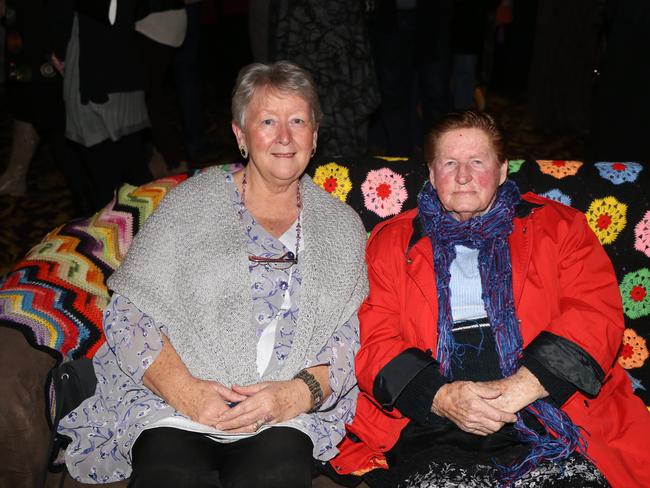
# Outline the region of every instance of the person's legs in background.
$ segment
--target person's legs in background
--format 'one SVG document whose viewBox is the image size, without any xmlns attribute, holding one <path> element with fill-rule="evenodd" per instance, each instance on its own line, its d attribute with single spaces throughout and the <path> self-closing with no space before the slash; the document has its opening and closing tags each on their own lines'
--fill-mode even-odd
<svg viewBox="0 0 650 488">
<path fill-rule="evenodd" d="M 146 76 L 146 84 L 145 88 L 147 109 L 151 129 L 152 141 L 155 147 L 162 155 L 168 168 L 172 169 L 177 168 L 182 160 L 184 160 L 182 146 L 173 128 L 167 101 L 164 95 L 165 78 L 168 71 L 173 64 L 176 48 L 162 44 L 151 39 L 138 32 L 137 37 Z"/>
<path fill-rule="evenodd" d="M 381 107 L 375 123 L 378 127 L 371 127 L 370 138 L 370 145 L 381 147 L 385 154 L 394 155 L 406 155 L 410 154 L 414 141 L 419 135 L 413 126 L 417 121 L 414 98 L 415 74 L 414 60 L 415 26 L 415 11 L 399 11 L 395 23 L 391 31 L 384 32 L 377 39 L 375 43 L 375 56 L 381 99 Z"/>
<path fill-rule="evenodd" d="M 88 176 L 80 157 L 79 153 L 72 147 L 72 143 L 65 138 L 63 130 L 50 130 L 43 135 L 49 144 L 53 160 L 65 179 L 68 189 L 71 194 L 76 216 L 89 216 L 95 209 L 91 197 L 90 184 L 88 180 Z"/>
<path fill-rule="evenodd" d="M 123 183 L 129 183 L 135 185 L 140 185 L 150 181 L 152 177 L 147 167 L 144 155 L 143 131 L 122 136 L 118 141 L 106 140 L 89 147 L 84 147 L 76 144 L 80 152 L 82 160 L 90 178 L 92 204 L 95 211 L 101 210 L 112 199 L 117 188 Z"/>
<path fill-rule="evenodd" d="M 453 99 L 454 110 L 467 110 L 474 108 L 474 91 L 476 83 L 476 76 L 477 56 L 470 54 L 453 54 L 452 71 Z"/>
<path fill-rule="evenodd" d="M 420 64 L 418 67 L 420 96 L 422 111 L 422 123 L 421 130 L 418 134 L 420 141 L 422 137 L 440 118 L 451 110 L 451 101 L 449 85 L 450 69 L 449 58 L 442 55 L 439 59 Z"/>
<path fill-rule="evenodd" d="M 143 130 L 124 136 L 114 143 L 116 155 L 121 163 L 121 183 L 128 183 L 137 186 L 150 182 L 152 177 L 145 160 L 145 153 L 143 140 L 144 136 Z"/>
<path fill-rule="evenodd" d="M 187 28 L 184 42 L 176 51 L 174 62 L 174 73 L 177 93 L 182 115 L 184 134 L 184 141 L 188 157 L 191 162 L 198 162 L 207 149 L 207 145 L 205 141 L 203 112 L 201 100 L 202 94 L 199 67 L 199 56 L 201 25 L 200 20 L 201 10 L 201 2 L 186 4 L 187 22 Z"/>
<path fill-rule="evenodd" d="M 23 196 L 26 190 L 26 176 L 32 159 L 39 143 L 39 137 L 35 129 L 30 122 L 18 120 L 14 120 L 10 157 L 6 170 L 0 177 L 0 195 Z"/>
</svg>

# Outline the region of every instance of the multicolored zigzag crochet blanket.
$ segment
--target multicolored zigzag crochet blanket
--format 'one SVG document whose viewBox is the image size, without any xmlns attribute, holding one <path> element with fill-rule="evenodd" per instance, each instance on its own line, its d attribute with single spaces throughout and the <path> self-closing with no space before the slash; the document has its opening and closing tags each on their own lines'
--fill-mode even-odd
<svg viewBox="0 0 650 488">
<path fill-rule="evenodd" d="M 104 341 L 101 327 L 103 310 L 110 297 L 105 281 L 121 262 L 138 230 L 169 190 L 192 175 L 182 174 L 161 179 L 139 187 L 124 185 L 119 189 L 114 199 L 101 211 L 89 218 L 74 220 L 53 230 L 38 244 L 0 282 L 0 319 L 23 326 L 23 331 L 30 333 L 32 345 L 46 348 L 59 353 L 62 359 L 73 359 L 84 356 L 91 358 Z"/>
</svg>

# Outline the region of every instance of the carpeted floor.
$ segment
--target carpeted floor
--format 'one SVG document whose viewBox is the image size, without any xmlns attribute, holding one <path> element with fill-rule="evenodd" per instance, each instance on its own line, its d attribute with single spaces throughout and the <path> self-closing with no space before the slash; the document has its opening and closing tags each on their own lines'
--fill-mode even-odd
<svg viewBox="0 0 650 488">
<path fill-rule="evenodd" d="M 0 195 L 0 276 L 4 275 L 21 257 L 49 231 L 75 217 L 71 199 L 62 176 L 53 163 L 47 145 L 41 145 L 29 169 L 26 196 L 18 198 Z M 513 159 L 581 159 L 584 154 L 584 136 L 570 135 L 561 137 L 542 134 L 535 131 L 528 120 L 524 105 L 496 96 L 489 96 L 487 109 L 499 118 L 507 133 L 507 156 Z M 230 129 L 229 101 L 208 88 L 206 92 L 206 107 L 207 131 L 210 139 L 214 144 L 215 163 L 229 163 L 239 158 Z M 11 133 L 11 118 L 3 112 L 0 116 L 0 171 L 4 170 L 8 157 Z"/>
</svg>

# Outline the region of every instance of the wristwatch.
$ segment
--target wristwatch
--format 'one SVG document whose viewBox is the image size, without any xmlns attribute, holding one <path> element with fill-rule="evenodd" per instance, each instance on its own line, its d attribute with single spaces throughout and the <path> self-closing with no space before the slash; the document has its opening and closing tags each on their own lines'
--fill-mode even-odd
<svg viewBox="0 0 650 488">
<path fill-rule="evenodd" d="M 296 374 L 292 379 L 300 379 L 306 384 L 309 389 L 311 395 L 312 403 L 312 407 L 308 413 L 312 413 L 320 408 L 324 401 L 324 397 L 322 389 L 319 383 L 315 377 L 307 370 L 303 369 Z"/>
</svg>

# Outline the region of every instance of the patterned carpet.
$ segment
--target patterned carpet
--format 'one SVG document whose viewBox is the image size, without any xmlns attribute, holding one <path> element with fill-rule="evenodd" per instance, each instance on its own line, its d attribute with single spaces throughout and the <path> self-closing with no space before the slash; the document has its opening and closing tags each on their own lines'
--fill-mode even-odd
<svg viewBox="0 0 650 488">
<path fill-rule="evenodd" d="M 0 195 L 0 276 L 9 271 L 14 263 L 19 259 L 49 231 L 75 217 L 71 198 L 62 176 L 51 159 L 48 146 L 43 144 L 38 150 L 29 170 L 26 196 L 18 198 Z M 499 118 L 507 134 L 507 156 L 514 159 L 581 159 L 584 154 L 585 139 L 583 135 L 550 136 L 536 132 L 529 122 L 524 105 L 496 96 L 488 97 L 488 110 Z M 239 158 L 230 129 L 229 100 L 207 89 L 206 93 L 207 103 L 207 132 L 214 145 L 215 160 L 220 163 L 234 162 Z M 9 155 L 11 131 L 11 118 L 4 111 L 0 116 L 0 171 L 4 170 Z"/>
</svg>

